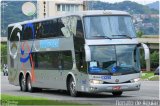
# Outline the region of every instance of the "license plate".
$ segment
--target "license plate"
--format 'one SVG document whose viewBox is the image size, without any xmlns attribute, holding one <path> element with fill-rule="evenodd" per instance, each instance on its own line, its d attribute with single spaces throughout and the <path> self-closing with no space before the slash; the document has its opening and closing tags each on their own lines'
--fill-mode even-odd
<svg viewBox="0 0 160 106">
<path fill-rule="evenodd" d="M 121 90 L 121 87 L 119 86 L 116 86 L 112 87 L 112 89 L 118 91 L 116 90 Z"/>
</svg>

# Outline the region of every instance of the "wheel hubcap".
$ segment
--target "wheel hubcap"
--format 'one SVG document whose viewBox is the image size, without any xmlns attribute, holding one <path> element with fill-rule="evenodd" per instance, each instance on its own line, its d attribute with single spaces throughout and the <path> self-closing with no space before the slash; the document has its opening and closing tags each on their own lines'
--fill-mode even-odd
<svg viewBox="0 0 160 106">
<path fill-rule="evenodd" d="M 75 83 L 76 82 L 72 81 L 70 87 L 72 95 L 73 94 L 75 93 Z"/>
<path fill-rule="evenodd" d="M 22 88 L 23 91 L 25 88 L 25 82 L 24 77 L 21 82 Z"/>
<path fill-rule="evenodd" d="M 31 83 L 32 82 L 28 81 L 28 90 L 31 91 Z"/>
</svg>

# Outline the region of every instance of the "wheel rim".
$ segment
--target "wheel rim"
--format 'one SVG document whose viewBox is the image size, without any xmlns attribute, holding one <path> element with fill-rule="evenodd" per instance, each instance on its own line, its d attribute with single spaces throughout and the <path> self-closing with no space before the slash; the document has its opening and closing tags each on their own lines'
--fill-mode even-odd
<svg viewBox="0 0 160 106">
<path fill-rule="evenodd" d="M 25 89 L 25 81 L 24 76 L 21 81 L 22 90 L 24 91 Z"/>
<path fill-rule="evenodd" d="M 28 91 L 31 91 L 31 82 L 29 78 L 28 81 Z"/>
<path fill-rule="evenodd" d="M 75 87 L 75 83 L 72 79 L 70 86 L 70 89 L 72 94 L 75 94 L 75 90 L 76 92 Z"/>
</svg>

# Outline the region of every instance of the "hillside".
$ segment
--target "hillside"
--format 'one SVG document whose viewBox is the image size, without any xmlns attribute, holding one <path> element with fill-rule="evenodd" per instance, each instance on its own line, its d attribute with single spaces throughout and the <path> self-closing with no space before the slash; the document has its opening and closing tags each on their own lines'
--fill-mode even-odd
<svg viewBox="0 0 160 106">
<path fill-rule="evenodd" d="M 159 1 L 154 2 L 146 5 L 149 7 L 149 8 L 159 10 Z"/>
<path fill-rule="evenodd" d="M 87 3 L 89 11 L 90 10 L 118 10 L 125 11 L 129 12 L 132 16 L 133 18 L 134 24 L 136 31 L 141 31 L 144 33 L 142 34 L 149 35 L 158 35 L 159 33 L 159 15 L 158 17 L 159 12 L 158 10 L 149 8 L 147 5 L 142 5 L 135 2 L 127 1 L 116 3 L 111 3 L 96 1 L 88 1 Z"/>
<path fill-rule="evenodd" d="M 2 29 L 1 34 L 2 36 L 6 36 L 7 34 L 7 28 L 8 24 L 14 23 L 16 22 L 20 22 L 25 20 L 34 19 L 32 18 L 37 16 L 36 15 L 31 17 L 28 17 L 23 14 L 21 10 L 21 8 L 23 4 L 24 3 L 27 1 L 4 1 L 2 2 L 1 3 L 1 21 L 2 19 L 1 23 L 2 21 L 1 26 Z M 35 1 L 34 3 L 36 3 Z"/>
<path fill-rule="evenodd" d="M 132 14 L 158 14 L 159 12 L 158 10 L 152 9 L 151 9 L 147 6 L 139 4 L 135 2 L 127 1 L 116 3 L 111 3 L 96 1 L 88 1 L 87 4 L 88 4 L 88 8 L 91 10 L 108 10 L 106 9 L 111 10 L 119 10 L 126 11 Z"/>
</svg>

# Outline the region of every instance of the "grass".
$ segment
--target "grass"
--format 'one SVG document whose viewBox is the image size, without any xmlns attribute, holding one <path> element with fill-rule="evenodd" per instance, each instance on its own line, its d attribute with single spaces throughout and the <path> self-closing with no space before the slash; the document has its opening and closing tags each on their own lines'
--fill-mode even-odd
<svg viewBox="0 0 160 106">
<path fill-rule="evenodd" d="M 159 80 L 159 76 L 156 75 L 155 77 L 154 72 L 148 71 L 150 72 L 143 72 L 141 78 L 143 80 L 158 81 Z"/>
<path fill-rule="evenodd" d="M 147 79 L 152 76 L 154 76 L 154 73 L 149 71 L 150 72 L 143 72 L 141 78 L 143 79 Z"/>
<path fill-rule="evenodd" d="M 155 76 L 149 79 L 149 80 L 154 81 L 158 81 L 160 78 L 160 76 L 156 75 L 158 76 Z"/>
<path fill-rule="evenodd" d="M 1 94 L 1 102 L 2 106 L 7 106 L 5 105 L 10 106 L 14 105 L 12 106 L 21 105 L 35 105 L 39 106 L 39 105 L 43 106 L 41 105 L 45 106 L 47 105 L 54 106 L 90 106 L 86 104 L 81 104 L 68 102 L 64 101 L 53 100 L 49 100 L 45 98 L 38 98 L 27 96 L 15 96 L 11 95 Z"/>
</svg>

